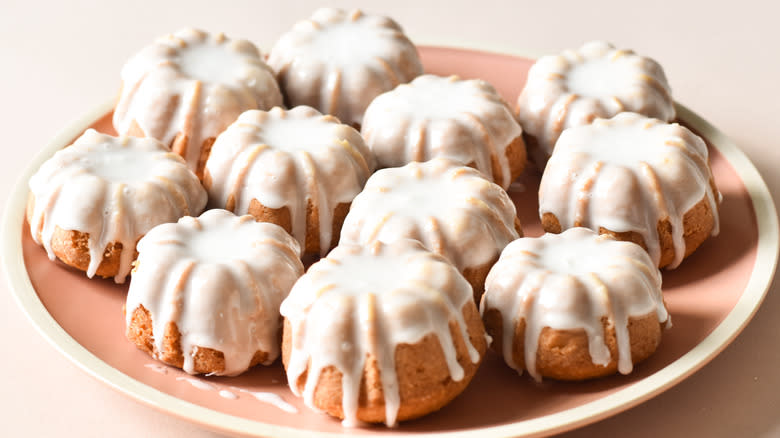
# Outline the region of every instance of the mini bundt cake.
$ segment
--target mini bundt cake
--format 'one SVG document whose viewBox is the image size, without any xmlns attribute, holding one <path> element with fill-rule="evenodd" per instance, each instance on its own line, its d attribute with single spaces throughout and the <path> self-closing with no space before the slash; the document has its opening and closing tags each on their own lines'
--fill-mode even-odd
<svg viewBox="0 0 780 438">
<path fill-rule="evenodd" d="M 298 244 L 279 226 L 268 223 L 258 223 L 249 215 L 238 217 L 224 210 L 209 210 L 197 218 L 185 217 L 174 223 L 160 225 L 151 230 L 138 244 L 139 255 L 129 289 L 125 309 L 127 339 L 162 362 L 178 367 L 191 374 L 238 375 L 257 363 L 270 364 L 279 356 L 281 320 L 279 308 L 295 282 L 303 273 L 303 266 L 298 256 Z"/>
<path fill-rule="evenodd" d="M 322 112 L 336 116 L 343 122 L 358 127 L 361 123 L 365 109 L 376 96 L 411 80 L 424 72 L 416 48 L 404 34 L 400 26 L 390 18 L 363 14 L 360 10 L 347 11 L 331 8 L 320 8 L 309 19 L 301 21 L 281 37 L 270 52 L 268 63 L 275 71 L 288 106 L 309 105 Z"/>
<path fill-rule="evenodd" d="M 357 421 L 382 422 L 392 427 L 397 421 L 416 418 L 439 409 L 463 391 L 475 373 L 486 351 L 486 335 L 468 284 L 459 272 L 442 257 L 426 250 L 415 240 L 402 240 L 389 244 L 377 241 L 367 245 L 339 245 L 325 258 L 314 264 L 299 280 L 281 306 L 281 312 L 285 319 L 282 346 L 282 355 L 290 387 L 308 406 L 343 419 L 346 426 L 355 426 Z"/>
<path fill-rule="evenodd" d="M 119 134 L 155 137 L 184 157 L 191 169 L 200 177 L 209 149 L 215 138 L 246 109 L 269 109 L 282 103 L 282 97 L 272 71 L 266 64 L 258 50 L 251 42 L 244 40 L 231 40 L 220 33 L 213 35 L 194 29 L 184 29 L 172 34 L 161 37 L 131 58 L 121 70 L 122 87 L 113 115 L 113 126 Z"/>
<path fill-rule="evenodd" d="M 366 110 L 361 132 L 376 158 L 378 168 L 399 167 L 413 161 L 426 161 L 435 157 L 445 157 L 476 168 L 505 189 L 521 174 L 525 165 L 526 155 L 521 128 L 507 105 L 492 86 L 483 80 L 462 80 L 456 76 L 442 77 L 431 75 L 422 75 L 413 80 L 377 97 Z"/>
<path fill-rule="evenodd" d="M 114 277 L 114 282 L 123 283 L 136 256 L 136 242 L 155 225 L 177 221 L 182 216 L 200 213 L 206 205 L 207 195 L 196 177 L 187 167 L 183 160 L 158 141 L 150 138 L 114 137 L 89 129 L 70 146 L 58 151 L 29 180 L 30 195 L 26 212 L 33 240 L 45 248 L 51 260 L 58 258 L 66 264 L 86 272 L 87 276 Z"/>
<path fill-rule="evenodd" d="M 617 372 L 629 374 L 634 366 L 654 353 L 662 337 L 662 328 L 672 325 L 662 298 L 660 273 L 644 250 L 634 243 L 618 241 L 607 235 L 599 235 L 585 228 L 574 228 L 559 234 L 547 234 L 538 238 L 521 238 L 508 245 L 488 276 L 480 309 L 488 333 L 493 339 L 492 347 L 510 367 L 521 373 L 525 370 L 538 382 L 544 377 L 562 380 L 581 380 L 609 375 Z"/>
<path fill-rule="evenodd" d="M 338 242 L 341 226 L 352 200 L 362 189 L 374 166 L 372 157 L 359 133 L 350 126 L 342 124 L 333 116 L 324 116 L 313 108 L 301 106 L 287 111 L 277 107 L 268 112 L 253 110 L 243 113 L 215 142 L 204 172 L 204 185 L 208 191 L 211 206 L 226 209 L 238 214 L 250 214 L 258 220 L 275 223 L 281 226 L 299 241 L 303 254 L 324 255 Z"/>
<path fill-rule="evenodd" d="M 523 128 L 530 157 L 539 168 L 543 169 L 562 131 L 570 127 L 588 124 L 596 118 L 608 118 L 625 111 L 638 113 L 668 122 L 675 118 L 676 113 L 669 85 L 662 67 L 654 60 L 637 54 L 630 50 L 618 49 L 606 42 L 594 41 L 585 44 L 578 50 L 567 50 L 558 55 L 551 55 L 540 58 L 529 70 L 526 84 L 517 100 L 517 116 Z"/>
<path fill-rule="evenodd" d="M 460 270 L 472 286 L 477 303 L 483 289 L 485 276 L 506 245 L 522 235 L 514 204 L 502 188 L 488 180 L 476 170 L 444 158 L 437 158 L 423 163 L 413 162 L 402 167 L 379 170 L 369 178 L 364 190 L 355 198 L 344 222 L 340 243 L 366 244 L 374 240 L 391 241 L 408 238 L 418 240 L 429 250 L 444 256 Z"/>
<path fill-rule="evenodd" d="M 718 204 L 720 200 L 708 161 L 708 151 L 705 142 L 686 128 L 677 124 L 670 124 L 633 113 L 622 113 L 610 119 L 598 119 L 590 125 L 570 128 L 562 134 L 542 177 L 539 192 L 540 214 L 545 231 L 557 233 L 568 228 L 582 226 L 639 244 L 646 249 L 657 266 L 675 268 L 709 236 L 718 234 Z"/>
</svg>

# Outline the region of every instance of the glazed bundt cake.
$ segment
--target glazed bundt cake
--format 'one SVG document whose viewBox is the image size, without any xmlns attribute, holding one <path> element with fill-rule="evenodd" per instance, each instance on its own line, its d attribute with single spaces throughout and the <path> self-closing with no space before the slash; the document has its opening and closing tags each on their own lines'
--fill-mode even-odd
<svg viewBox="0 0 780 438">
<path fill-rule="evenodd" d="M 563 380 L 581 380 L 613 374 L 617 371 L 623 374 L 631 373 L 634 365 L 649 357 L 656 349 L 661 339 L 663 327 L 671 323 L 663 301 L 660 273 L 643 249 L 634 243 L 618 241 L 607 235 L 599 235 L 585 228 L 574 228 L 559 234 L 547 234 L 538 238 L 521 238 L 509 244 L 490 272 L 480 308 L 488 334 L 493 338 L 492 347 L 510 367 L 521 373 L 525 370 L 537 381 L 545 377 Z"/>
<path fill-rule="evenodd" d="M 676 114 L 670 88 L 662 67 L 654 60 L 637 54 L 630 50 L 618 49 L 604 41 L 592 41 L 575 50 L 566 50 L 560 54 L 541 57 L 529 70 L 526 84 L 517 100 L 517 116 L 524 130 L 529 155 L 539 168 L 543 169 L 562 131 L 570 127 L 588 124 L 596 118 L 608 118 L 625 111 L 638 113 L 665 121 L 672 121 Z"/>
<path fill-rule="evenodd" d="M 582 226 L 637 243 L 648 250 L 656 266 L 675 268 L 709 236 L 718 234 L 718 204 L 720 200 L 708 161 L 706 142 L 679 124 L 670 124 L 633 113 L 622 113 L 611 119 L 598 119 L 590 125 L 570 128 L 562 134 L 542 177 L 539 192 L 540 214 L 545 231 L 557 233 L 568 228 Z"/>
<path fill-rule="evenodd" d="M 449 158 L 477 169 L 505 189 L 522 173 L 527 158 L 521 129 L 507 105 L 492 86 L 483 80 L 462 80 L 456 76 L 442 77 L 431 75 L 423 75 L 375 98 L 366 111 L 361 132 L 377 160 L 377 168 L 400 167 L 412 161 L 426 161 L 435 157 Z"/>
<path fill-rule="evenodd" d="M 359 193 L 374 167 L 372 157 L 359 133 L 349 126 L 342 124 L 333 116 L 324 116 L 313 108 L 302 106 L 287 111 L 277 107 L 268 112 L 254 110 L 243 113 L 236 122 L 217 138 L 205 168 L 204 184 L 208 191 L 211 207 L 224 208 L 239 214 L 250 214 L 258 220 L 277 223 L 299 240 L 303 254 L 324 255 L 338 242 L 341 226 L 353 198 Z"/>
<path fill-rule="evenodd" d="M 400 240 L 390 244 L 377 241 L 367 245 L 339 245 L 325 258 L 311 266 L 295 285 L 280 309 L 285 319 L 282 352 L 289 384 L 294 394 L 302 396 L 307 406 L 344 419 L 347 426 L 354 426 L 358 421 L 383 422 L 390 426 L 399 421 L 415 418 L 439 409 L 460 393 L 473 377 L 486 350 L 486 336 L 468 284 L 458 271 L 442 257 L 426 250 L 416 241 Z"/>
<path fill-rule="evenodd" d="M 303 273 L 303 266 L 298 256 L 298 244 L 279 226 L 268 223 L 258 223 L 249 215 L 238 217 L 226 210 L 208 210 L 199 217 L 184 217 L 177 222 L 154 227 L 138 244 L 139 255 L 126 300 L 126 336 L 131 342 L 160 361 L 178 367 L 191 374 L 236 375 L 259 363 L 270 364 L 279 356 L 281 320 L 278 308 L 294 283 Z"/>
<path fill-rule="evenodd" d="M 184 157 L 191 169 L 200 177 L 209 149 L 215 138 L 246 109 L 268 109 L 282 104 L 282 97 L 272 71 L 265 63 L 258 49 L 247 40 L 233 40 L 220 33 L 213 35 L 196 29 L 183 29 L 173 34 L 163 36 L 131 58 L 122 69 L 122 88 L 113 116 L 113 126 L 120 134 L 155 137 Z"/>
<path fill-rule="evenodd" d="M 345 123 L 357 127 L 361 124 L 365 109 L 376 96 L 412 79 L 421 74 L 423 70 L 416 48 L 404 34 L 400 26 L 390 18 L 364 14 L 358 10 L 348 11 L 332 8 L 321 8 L 314 12 L 310 19 L 297 22 L 290 31 L 282 35 L 270 52 L 268 63 L 275 71 L 288 106 L 309 105 L 324 113 L 334 115 Z"/>
<path fill-rule="evenodd" d="M 485 276 L 503 248 L 522 233 L 513 202 L 501 187 L 489 181 L 476 170 L 444 158 L 437 158 L 423 163 L 413 162 L 402 167 L 383 169 L 371 176 L 362 192 L 355 198 L 344 222 L 340 243 L 365 244 L 375 240 L 388 242 L 406 238 L 418 240 L 429 250 L 444 256 L 460 270 L 472 286 L 477 303 L 483 289 Z"/>
<path fill-rule="evenodd" d="M 33 240 L 45 248 L 51 260 L 58 258 L 66 264 L 86 272 L 87 276 L 113 277 L 115 282 L 123 283 L 136 256 L 136 242 L 153 227 L 161 223 L 173 222 L 186 215 L 199 214 L 206 205 L 207 197 L 196 176 L 187 167 L 184 161 L 158 141 L 150 138 L 114 137 L 89 129 L 71 145 L 56 152 L 29 180 L 30 196 L 27 208 L 27 218 Z"/>
</svg>

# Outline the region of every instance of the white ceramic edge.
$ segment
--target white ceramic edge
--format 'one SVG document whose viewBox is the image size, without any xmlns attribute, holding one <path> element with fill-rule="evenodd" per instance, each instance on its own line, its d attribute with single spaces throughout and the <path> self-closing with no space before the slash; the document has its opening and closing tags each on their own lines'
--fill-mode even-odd
<svg viewBox="0 0 780 438">
<path fill-rule="evenodd" d="M 702 342 L 677 360 L 655 373 L 630 386 L 603 398 L 559 413 L 506 425 L 452 432 L 443 432 L 413 435 L 447 436 L 453 438 L 474 438 L 488 434 L 495 437 L 523 435 L 527 437 L 564 431 L 611 416 L 636 405 L 666 390 L 702 367 L 730 343 L 748 323 L 760 305 L 771 283 L 777 262 L 779 245 L 778 218 L 769 190 L 756 169 L 746 156 L 732 141 L 703 119 L 677 103 L 678 117 L 709 139 L 733 167 L 742 180 L 751 198 L 756 215 L 759 239 L 754 269 L 740 298 L 731 312 Z M 267 424 L 222 413 L 171 396 L 126 375 L 95 356 L 73 339 L 48 313 L 31 284 L 24 264 L 20 234 L 27 194 L 26 185 L 29 178 L 46 159 L 76 137 L 87 127 L 110 110 L 115 102 L 112 98 L 68 126 L 38 153 L 19 179 L 10 196 L 3 216 L 1 245 L 3 264 L 10 287 L 18 304 L 39 332 L 59 351 L 87 373 L 115 389 L 156 408 L 211 429 L 260 436 L 308 437 L 315 433 L 321 436 L 341 436 L 335 433 L 319 433 Z M 511 49 L 496 53 L 496 47 L 465 43 L 454 47 L 451 41 L 436 46 L 457 49 L 476 50 L 504 55 L 528 57 L 528 53 L 520 53 Z M 359 431 L 350 430 L 348 435 L 359 436 Z"/>
</svg>

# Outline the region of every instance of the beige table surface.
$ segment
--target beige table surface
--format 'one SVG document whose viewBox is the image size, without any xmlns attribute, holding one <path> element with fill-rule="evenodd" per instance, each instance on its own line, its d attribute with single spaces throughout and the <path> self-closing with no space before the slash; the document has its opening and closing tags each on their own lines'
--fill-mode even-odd
<svg viewBox="0 0 780 438">
<path fill-rule="evenodd" d="M 578 1 L 563 7 L 560 1 L 448 1 L 399 0 L 393 1 L 335 2 L 337 6 L 362 8 L 395 17 L 415 41 L 477 45 L 499 49 L 545 53 L 578 46 L 586 40 L 600 38 L 654 57 L 665 67 L 676 99 L 693 109 L 731 137 L 758 167 L 778 204 L 780 192 L 780 31 L 777 20 L 780 9 L 760 0 L 729 2 L 644 1 L 631 6 L 625 1 Z M 77 0 L 44 2 L 0 0 L 0 151 L 0 206 L 4 203 L 21 170 L 44 144 L 69 122 L 117 92 L 120 67 L 130 55 L 157 36 L 190 25 L 252 39 L 266 52 L 284 30 L 322 4 L 317 2 L 213 1 L 158 1 L 92 2 Z M 157 437 L 204 437 L 217 435 L 142 405 L 86 375 L 49 345 L 35 330 L 15 304 L 4 280 L 0 285 L 0 329 L 3 357 L 0 361 L 0 436 Z M 780 286 L 775 282 L 763 305 L 745 331 L 711 363 L 679 385 L 640 406 L 567 435 L 571 437 L 610 436 L 665 437 L 780 436 Z M 700 6 L 708 3 L 728 6 Z"/>
</svg>

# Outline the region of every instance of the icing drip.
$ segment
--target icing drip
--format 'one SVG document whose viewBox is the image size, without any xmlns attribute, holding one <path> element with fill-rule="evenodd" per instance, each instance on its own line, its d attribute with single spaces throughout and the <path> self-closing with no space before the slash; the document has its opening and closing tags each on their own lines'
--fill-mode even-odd
<svg viewBox="0 0 780 438">
<path fill-rule="evenodd" d="M 505 189 L 512 183 L 512 171 L 506 155 L 506 149 L 516 138 L 521 136 L 522 130 L 506 104 L 491 85 L 481 80 L 462 80 L 456 76 L 444 77 L 424 75 L 377 97 L 367 108 L 362 127 L 362 133 L 368 146 L 376 156 L 378 168 L 397 167 L 413 161 L 426 161 L 434 157 L 446 157 L 467 165 L 472 165 Z M 493 159 L 499 165 L 502 175 L 493 175 Z"/>
<path fill-rule="evenodd" d="M 258 401 L 272 405 L 285 412 L 294 414 L 299 412 L 296 407 L 288 403 L 280 396 L 271 392 L 251 391 L 236 387 L 232 387 L 231 389 L 248 394 L 255 398 Z"/>
<path fill-rule="evenodd" d="M 524 370 L 514 361 L 513 348 L 516 326 L 525 320 L 524 345 L 525 367 L 534 379 L 541 380 L 536 364 L 539 337 L 544 327 L 560 330 L 583 329 L 587 335 L 589 352 L 594 364 L 606 366 L 612 359 L 605 340 L 602 317 L 611 321 L 616 333 L 618 371 L 626 375 L 632 371 L 631 348 L 628 332 L 628 319 L 655 313 L 659 322 L 671 326 L 671 320 L 664 305 L 661 289 L 661 274 L 641 247 L 633 243 L 618 241 L 584 228 L 572 228 L 560 234 L 546 234 L 539 238 L 521 238 L 508 245 L 488 275 L 480 310 L 483 315 L 490 309 L 497 309 L 502 315 L 502 354 L 507 364 L 520 373 Z"/>
<path fill-rule="evenodd" d="M 518 98 L 517 107 L 518 119 L 526 132 L 535 137 L 539 150 L 533 151 L 537 163 L 542 167 L 551 154 L 562 131 L 570 127 L 588 124 L 596 117 L 609 118 L 621 112 L 629 111 L 670 122 L 676 114 L 670 88 L 662 68 L 657 62 L 628 50 L 618 49 L 606 42 L 592 41 L 575 50 L 567 50 L 558 55 L 551 55 L 540 58 L 530 69 L 525 87 Z"/>
<path fill-rule="evenodd" d="M 297 283 L 281 307 L 281 313 L 290 322 L 292 347 L 287 366 L 288 381 L 294 394 L 302 396 L 307 406 L 314 408 L 314 392 L 323 369 L 333 365 L 342 375 L 342 405 L 346 426 L 356 426 L 360 383 L 368 359 L 373 357 L 379 370 L 384 398 L 386 425 L 394 425 L 401 402 L 395 363 L 395 351 L 399 344 L 414 344 L 433 333 L 439 341 L 452 379 L 458 381 L 464 378 L 464 371 L 457 359 L 449 324 L 454 321 L 467 348 L 469 361 L 479 363 L 480 354 L 470 341 L 462 311 L 472 298 L 472 292 L 467 282 L 447 263 L 412 240 L 401 240 L 391 244 L 375 242 L 368 246 L 339 245 L 328 256 L 312 266 Z M 295 383 L 305 371 L 306 380 L 302 391 Z"/>
<path fill-rule="evenodd" d="M 223 389 L 219 391 L 219 395 L 224 398 L 232 400 L 235 400 L 239 398 L 237 395 L 230 391 Z"/>
<path fill-rule="evenodd" d="M 307 248 L 307 209 L 310 204 L 318 209 L 319 251 L 323 256 L 332 247 L 334 211 L 339 204 L 349 204 L 360 191 L 373 169 L 373 159 L 358 132 L 330 116 L 324 116 L 312 108 L 302 106 L 286 111 L 278 107 L 268 111 L 247 111 L 216 140 L 206 167 L 208 190 L 211 204 L 216 207 L 227 208 L 241 215 L 249 212 L 252 200 L 256 200 L 266 207 L 275 209 L 288 208 L 291 221 L 291 234 L 300 242 L 302 252 Z"/>
<path fill-rule="evenodd" d="M 143 366 L 157 373 L 162 374 L 167 374 L 168 371 L 166 366 L 157 364 L 146 364 Z"/>
<path fill-rule="evenodd" d="M 423 72 L 416 49 L 396 22 L 389 18 L 364 14 L 357 9 L 349 12 L 332 8 L 320 8 L 309 19 L 299 22 L 279 39 L 269 54 L 268 63 L 275 71 L 290 106 L 309 105 L 324 113 L 333 114 L 346 124 L 361 124 L 365 109 L 376 96 L 412 79 Z"/>
<path fill-rule="evenodd" d="M 215 385 L 195 378 L 185 377 L 177 377 L 176 381 L 185 381 L 195 388 L 207 391 L 214 391 L 218 390 L 218 395 L 223 398 L 231 400 L 236 400 L 240 398 L 234 391 L 251 395 L 256 400 L 273 406 L 287 413 L 299 413 L 295 407 L 288 403 L 280 396 L 271 392 L 265 392 L 251 391 L 236 387 L 230 387 L 231 390 L 221 389 Z"/>
<path fill-rule="evenodd" d="M 108 245 L 115 242 L 122 245 L 119 267 L 113 281 L 123 283 L 131 268 L 137 240 L 157 224 L 172 222 L 185 215 L 199 213 L 206 205 L 206 194 L 194 174 L 188 170 L 180 158 L 170 152 L 156 140 L 127 137 L 114 137 L 89 129 L 70 146 L 55 153 L 30 179 L 29 186 L 35 202 L 30 225 L 33 239 L 44 247 L 52 261 L 55 257 L 52 247 L 52 240 L 56 227 L 88 234 L 88 245 L 90 260 L 86 273 L 91 278 L 96 274 Z"/>
<path fill-rule="evenodd" d="M 511 200 L 503 189 L 484 178 L 478 171 L 444 158 L 436 158 L 425 163 L 414 162 L 400 168 L 392 168 L 380 170 L 370 177 L 363 191 L 355 197 L 342 229 L 340 243 L 365 244 L 375 240 L 387 242 L 408 238 L 418 240 L 429 250 L 445 256 L 460 270 L 477 267 L 492 262 L 509 242 L 519 237 L 515 227 L 516 210 Z"/>
<path fill-rule="evenodd" d="M 658 264 L 662 254 L 657 229 L 658 221 L 669 220 L 676 255 L 669 268 L 677 268 L 685 254 L 685 246 L 683 220 L 684 214 L 706 197 L 714 217 L 713 236 L 719 232 L 717 206 L 721 195 L 711 188 L 712 175 L 708 163 L 708 151 L 703 140 L 678 124 L 669 124 L 632 113 L 622 113 L 609 120 L 598 119 L 588 126 L 572 128 L 562 134 L 552 156 L 542 177 L 539 190 L 540 214 L 553 213 L 558 219 L 563 229 L 582 226 L 597 230 L 602 227 L 615 232 L 636 231 L 642 236 L 653 261 Z"/>
<path fill-rule="evenodd" d="M 266 364 L 273 362 L 279 354 L 278 340 L 280 323 L 279 305 L 303 270 L 298 254 L 298 244 L 278 226 L 266 223 L 258 223 L 250 216 L 237 217 L 225 210 L 209 210 L 198 218 L 186 217 L 173 224 L 165 224 L 153 229 L 138 244 L 139 255 L 137 269 L 128 293 L 126 322 L 129 326 L 134 308 L 142 306 L 149 311 L 152 319 L 155 353 L 162 352 L 165 329 L 169 322 L 175 323 L 180 333 L 180 343 L 184 361 L 182 370 L 194 374 L 194 357 L 198 348 L 210 348 L 224 353 L 225 369 L 218 375 L 236 375 L 246 370 L 257 351 L 268 353 Z"/>
<path fill-rule="evenodd" d="M 205 141 L 218 135 L 246 109 L 266 109 L 282 104 L 282 97 L 272 71 L 265 63 L 256 47 L 246 40 L 231 40 L 220 33 L 213 35 L 194 29 L 183 29 L 173 34 L 164 36 L 132 57 L 122 69 L 122 91 L 113 116 L 114 128 L 121 134 L 141 134 L 159 139 L 166 145 L 172 145 L 177 136 L 182 136 L 187 145 L 175 151 L 183 155 L 191 169 L 199 172 L 198 166 L 201 159 L 201 147 Z"/>
<path fill-rule="evenodd" d="M 208 391 L 215 390 L 218 388 L 212 384 L 195 378 L 185 377 L 181 376 L 176 378 L 177 381 L 184 381 L 188 383 L 195 388 L 202 390 L 206 390 Z"/>
</svg>

